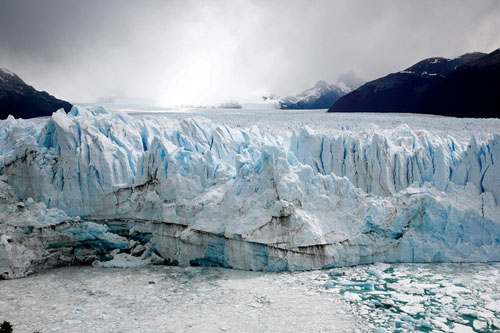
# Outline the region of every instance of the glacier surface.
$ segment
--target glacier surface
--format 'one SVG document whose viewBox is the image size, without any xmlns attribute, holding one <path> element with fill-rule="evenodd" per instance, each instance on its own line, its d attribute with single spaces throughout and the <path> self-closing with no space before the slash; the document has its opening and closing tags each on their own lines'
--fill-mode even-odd
<svg viewBox="0 0 500 333">
<path fill-rule="evenodd" d="M 388 129 L 373 125 L 324 128 L 306 125 L 282 127 L 278 134 L 255 125 L 229 125 L 201 117 L 137 117 L 99 107 L 92 108 L 74 107 L 70 113 L 56 112 L 49 118 L 30 121 L 10 118 L 0 122 L 0 278 L 21 277 L 41 269 L 63 265 L 86 263 L 101 267 L 119 267 L 158 264 L 231 267 L 239 269 L 272 271 L 317 269 L 377 262 L 483 262 L 500 260 L 500 130 L 496 123 L 485 125 L 490 120 L 460 120 L 463 127 L 482 125 L 488 130 L 468 136 L 458 132 L 454 136 L 403 124 Z M 447 122 L 447 118 L 427 117 L 432 122 Z"/>
</svg>

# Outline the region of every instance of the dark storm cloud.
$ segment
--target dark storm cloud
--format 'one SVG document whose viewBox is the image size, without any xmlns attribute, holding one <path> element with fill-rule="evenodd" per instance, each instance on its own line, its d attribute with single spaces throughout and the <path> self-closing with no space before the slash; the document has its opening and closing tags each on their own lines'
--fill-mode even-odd
<svg viewBox="0 0 500 333">
<path fill-rule="evenodd" d="M 264 93 L 292 94 L 310 86 L 320 79 L 334 81 L 341 73 L 351 70 L 369 80 L 389 72 L 399 70 L 425 57 L 436 56 L 452 57 L 474 50 L 488 52 L 500 47 L 500 2 L 494 0 L 474 1 L 402 1 L 396 0 L 366 1 L 126 1 L 0 0 L 0 66 L 10 68 L 36 87 L 73 101 L 92 101 L 101 97 L 112 98 L 119 96 L 137 97 L 159 103 L 208 103 L 230 98 L 254 98 Z"/>
</svg>

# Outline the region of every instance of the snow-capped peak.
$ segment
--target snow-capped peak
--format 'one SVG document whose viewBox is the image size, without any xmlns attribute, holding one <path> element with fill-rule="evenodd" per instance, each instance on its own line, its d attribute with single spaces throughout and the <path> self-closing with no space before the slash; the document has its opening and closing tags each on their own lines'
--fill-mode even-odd
<svg viewBox="0 0 500 333">
<path fill-rule="evenodd" d="M 16 76 L 16 74 L 9 70 L 5 68 L 0 68 L 0 71 L 8 75 L 12 76 Z"/>
</svg>

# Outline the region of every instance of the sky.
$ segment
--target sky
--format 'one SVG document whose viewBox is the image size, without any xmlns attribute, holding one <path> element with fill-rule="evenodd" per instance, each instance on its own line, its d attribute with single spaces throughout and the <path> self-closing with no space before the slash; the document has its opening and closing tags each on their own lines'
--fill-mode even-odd
<svg viewBox="0 0 500 333">
<path fill-rule="evenodd" d="M 0 66 L 12 70 L 34 87 L 71 102 L 102 102 L 123 101 L 162 106 L 188 104 L 216 104 L 231 100 L 242 102 L 258 101 L 261 96 L 273 93 L 279 96 L 294 95 L 313 86 L 319 79 L 334 83 L 341 73 L 352 71 L 365 80 L 371 80 L 408 67 L 422 59 L 435 56 L 454 57 L 473 51 L 490 52 L 500 47 L 500 0 L 366 0 L 362 1 L 344 0 L 209 0 L 156 1 L 66 0 L 0 0 Z"/>
</svg>

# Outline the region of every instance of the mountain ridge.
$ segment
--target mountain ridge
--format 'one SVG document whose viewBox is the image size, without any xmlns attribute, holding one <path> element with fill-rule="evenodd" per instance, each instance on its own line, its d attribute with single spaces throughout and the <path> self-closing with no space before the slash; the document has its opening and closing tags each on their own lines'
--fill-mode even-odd
<svg viewBox="0 0 500 333">
<path fill-rule="evenodd" d="M 438 115 L 462 117 L 500 117 L 493 112 L 498 109 L 499 102 L 494 96 L 499 92 L 494 88 L 499 86 L 500 72 L 500 49 L 488 54 L 478 52 L 468 53 L 453 59 L 449 59 L 438 57 L 427 58 L 399 72 L 393 73 L 367 83 L 342 97 L 329 108 L 328 112 L 392 112 L 434 114 Z"/>
<path fill-rule="evenodd" d="M 312 88 L 307 89 L 300 93 L 294 96 L 289 96 L 281 98 L 273 95 L 263 97 L 264 101 L 271 100 L 276 100 L 280 109 L 327 109 L 341 97 L 354 90 L 365 82 L 352 72 L 341 74 L 335 83 L 329 83 L 323 80 L 319 80 Z"/>
<path fill-rule="evenodd" d="M 0 68 L 0 119 L 6 119 L 10 114 L 16 118 L 30 118 L 44 116 L 49 116 L 57 110 L 63 108 L 66 112 L 70 111 L 72 104 L 68 102 L 58 99 L 45 91 L 39 91 L 25 82 L 16 74 L 9 70 L 4 68 Z"/>
</svg>

